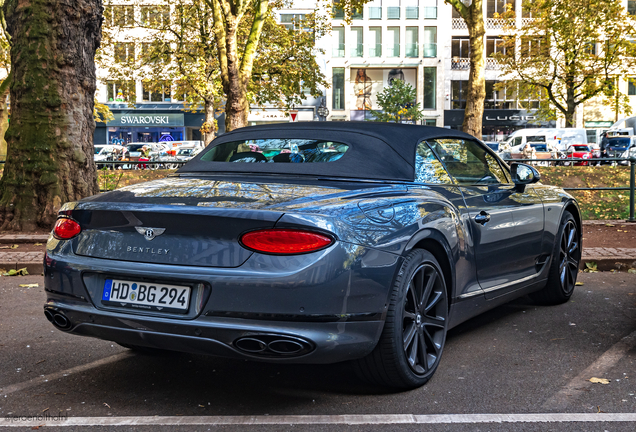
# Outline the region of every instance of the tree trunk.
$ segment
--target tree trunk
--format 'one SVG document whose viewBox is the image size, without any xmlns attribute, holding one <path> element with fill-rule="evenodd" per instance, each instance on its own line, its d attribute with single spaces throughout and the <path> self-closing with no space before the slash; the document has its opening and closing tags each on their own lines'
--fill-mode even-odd
<svg viewBox="0 0 636 432">
<path fill-rule="evenodd" d="M 94 56 L 101 39 L 102 0 L 7 0 L 3 7 L 5 13 L 8 32 L 12 38 L 11 60 L 14 77 L 10 90 L 12 105 L 11 123 L 6 135 L 9 149 L 4 175 L 0 182 L 0 230 L 32 230 L 38 227 L 50 229 L 63 203 L 80 199 L 98 192 L 96 169 L 93 159 L 93 134 L 95 126 L 93 118 L 94 95 L 96 86 Z"/>
<path fill-rule="evenodd" d="M 216 128 L 215 117 L 215 111 L 213 103 L 207 100 L 206 99 L 204 108 L 205 112 L 205 119 L 203 125 L 201 129 L 203 133 L 202 135 L 204 143 L 207 146 L 215 137 Z"/>
<path fill-rule="evenodd" d="M 6 99 L 9 93 L 9 88 L 7 87 L 6 91 L 2 94 L 0 94 L 0 161 L 6 160 L 7 150 L 7 143 L 5 139 L 5 135 L 9 125 L 9 118 L 8 105 Z"/>
<path fill-rule="evenodd" d="M 470 60 L 469 83 L 467 99 L 462 128 L 464 132 L 472 135 L 480 139 L 482 138 L 482 126 L 484 110 L 485 92 L 485 66 L 484 39 L 485 31 L 482 0 L 473 0 L 472 6 L 468 8 L 468 16 L 464 17 L 466 21 L 469 32 L 470 42 Z"/>
<path fill-rule="evenodd" d="M 225 128 L 226 132 L 246 126 L 249 108 L 246 91 L 247 86 L 243 82 L 240 71 L 240 61 L 237 49 L 237 22 L 236 27 L 229 27 L 226 34 L 227 40 L 227 69 L 228 79 L 224 89 L 226 96 L 226 109 Z"/>
</svg>

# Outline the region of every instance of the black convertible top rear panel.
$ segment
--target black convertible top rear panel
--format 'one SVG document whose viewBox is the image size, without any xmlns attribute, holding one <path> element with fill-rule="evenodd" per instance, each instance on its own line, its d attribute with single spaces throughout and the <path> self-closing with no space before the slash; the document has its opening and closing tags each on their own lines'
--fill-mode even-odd
<svg viewBox="0 0 636 432">
<path fill-rule="evenodd" d="M 288 174 L 385 180 L 413 181 L 416 147 L 421 140 L 446 137 L 475 139 L 470 135 L 454 130 L 425 126 L 370 122 L 302 122 L 245 127 L 225 134 L 212 141 L 208 147 L 178 171 L 178 173 L 215 172 Z M 349 149 L 339 160 L 327 163 L 296 164 L 292 163 L 241 163 L 204 161 L 200 159 L 215 145 L 236 141 L 263 139 L 287 139 L 285 138 L 330 140 L 348 145 Z"/>
</svg>

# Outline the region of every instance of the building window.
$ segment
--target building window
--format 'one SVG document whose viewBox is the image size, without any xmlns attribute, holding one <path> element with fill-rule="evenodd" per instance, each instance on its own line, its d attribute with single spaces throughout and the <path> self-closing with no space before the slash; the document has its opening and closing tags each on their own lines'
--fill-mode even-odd
<svg viewBox="0 0 636 432">
<path fill-rule="evenodd" d="M 423 57 L 433 58 L 437 57 L 437 27 L 433 26 L 424 26 L 423 43 Z"/>
<path fill-rule="evenodd" d="M 107 87 L 107 102 L 136 102 L 135 87 L 135 81 L 109 81 L 106 83 Z"/>
<path fill-rule="evenodd" d="M 484 105 L 484 109 L 517 109 L 517 105 L 516 100 L 517 99 L 516 84 L 508 85 L 504 87 L 496 81 L 492 81 L 486 80 L 486 97 Z"/>
<path fill-rule="evenodd" d="M 104 13 L 105 24 L 108 26 L 117 27 L 130 27 L 134 25 L 134 6 L 130 5 L 110 6 L 105 8 Z"/>
<path fill-rule="evenodd" d="M 142 98 L 144 102 L 171 102 L 171 88 L 170 83 L 165 81 L 156 83 L 156 82 L 146 80 L 142 82 L 143 97 Z"/>
<path fill-rule="evenodd" d="M 628 95 L 631 96 L 636 96 L 636 77 L 630 77 L 632 78 L 628 78 Z"/>
<path fill-rule="evenodd" d="M 436 126 L 436 119 L 425 119 L 424 121 L 424 125 L 427 126 Z"/>
<path fill-rule="evenodd" d="M 436 110 L 436 102 L 437 68 L 435 67 L 424 67 L 424 83 L 423 106 L 422 104 L 423 109 L 427 109 Z"/>
<path fill-rule="evenodd" d="M 468 81 L 451 81 L 451 109 L 466 109 L 466 102 L 468 91 Z"/>
<path fill-rule="evenodd" d="M 309 27 L 303 27 L 302 25 L 305 20 L 305 14 L 280 14 L 280 23 L 289 30 L 295 30 L 293 29 L 299 30 L 301 29 L 305 31 L 310 31 Z"/>
<path fill-rule="evenodd" d="M 520 57 L 525 58 L 529 58 L 540 54 L 542 42 L 542 37 L 522 37 L 520 41 Z"/>
<path fill-rule="evenodd" d="M 397 2 L 397 6 L 387 6 L 387 19 L 391 20 L 400 19 L 400 4 L 399 0 Z"/>
<path fill-rule="evenodd" d="M 350 51 L 350 57 L 363 57 L 363 27 L 351 27 L 350 38 L 351 42 Z"/>
<path fill-rule="evenodd" d="M 345 110 L 345 84 L 344 80 L 345 74 L 345 68 L 333 68 L 333 72 L 332 83 L 333 92 L 332 109 L 337 110 Z"/>
<path fill-rule="evenodd" d="M 339 19 L 344 19 L 345 16 L 344 9 L 340 8 L 338 4 L 338 2 L 334 2 L 334 3 L 332 11 L 333 17 L 335 19 L 341 20 Z"/>
<path fill-rule="evenodd" d="M 487 18 L 499 18 L 501 14 L 509 10 L 515 11 L 515 0 L 487 0 Z"/>
<path fill-rule="evenodd" d="M 135 48 L 134 43 L 130 42 L 115 42 L 114 45 L 114 58 L 116 63 L 129 63 L 134 62 L 135 58 Z"/>
<path fill-rule="evenodd" d="M 170 13 L 170 6 L 150 5 L 148 6 L 141 6 L 141 21 L 143 26 L 154 28 L 158 28 L 169 25 Z"/>
<path fill-rule="evenodd" d="M 371 45 L 369 47 L 369 57 L 382 57 L 382 27 L 369 27 L 369 33 L 371 41 Z"/>
<path fill-rule="evenodd" d="M 419 19 L 419 0 L 403 0 L 403 3 L 405 7 L 405 18 L 408 19 Z"/>
<path fill-rule="evenodd" d="M 368 9 L 369 19 L 373 20 L 378 19 L 382 19 L 382 0 L 373 0 L 368 3 Z"/>
<path fill-rule="evenodd" d="M 400 57 L 400 27 L 387 27 L 387 31 L 388 35 L 389 43 L 387 47 L 387 51 L 386 56 L 389 57 Z"/>
<path fill-rule="evenodd" d="M 627 5 L 627 10 L 628 14 L 632 15 L 636 15 L 636 0 L 628 0 Z"/>
<path fill-rule="evenodd" d="M 470 46 L 468 37 L 452 37 L 451 44 L 451 69 L 460 70 L 466 70 L 470 68 Z"/>
<path fill-rule="evenodd" d="M 332 39 L 333 37 L 332 46 L 332 56 L 335 57 L 340 58 L 345 56 L 345 36 L 344 27 L 340 26 L 341 27 L 336 27 L 332 29 Z"/>
<path fill-rule="evenodd" d="M 405 57 L 413 58 L 417 58 L 419 55 L 419 45 L 418 38 L 419 36 L 418 31 L 418 27 L 406 27 L 405 32 Z"/>
</svg>

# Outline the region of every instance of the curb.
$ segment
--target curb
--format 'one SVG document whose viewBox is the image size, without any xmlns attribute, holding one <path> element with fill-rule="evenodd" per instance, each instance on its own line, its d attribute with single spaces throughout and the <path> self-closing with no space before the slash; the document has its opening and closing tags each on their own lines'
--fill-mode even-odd
<svg viewBox="0 0 636 432">
<path fill-rule="evenodd" d="M 48 240 L 49 236 L 48 234 L 2 234 L 0 237 L 0 244 L 8 244 L 31 243 L 41 243 L 45 244 Z"/>
<path fill-rule="evenodd" d="M 9 270 L 13 269 L 16 270 L 26 268 L 29 275 L 39 275 L 43 274 L 43 262 L 34 263 L 36 262 L 21 263 L 11 262 L 13 263 L 0 262 L 0 269 Z"/>
</svg>

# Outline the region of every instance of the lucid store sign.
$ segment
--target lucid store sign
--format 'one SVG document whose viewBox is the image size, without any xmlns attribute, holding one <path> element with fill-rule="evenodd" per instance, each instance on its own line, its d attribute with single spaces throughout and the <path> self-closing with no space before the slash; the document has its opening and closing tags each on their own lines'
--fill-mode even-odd
<svg viewBox="0 0 636 432">
<path fill-rule="evenodd" d="M 535 111 L 517 110 L 488 110 L 484 110 L 483 125 L 500 126 L 516 126 L 521 127 L 532 126 L 555 127 L 557 122 L 551 121 L 552 122 L 539 121 Z M 464 110 L 445 110 L 444 115 L 444 124 L 447 126 L 457 126 L 463 124 Z"/>
</svg>

